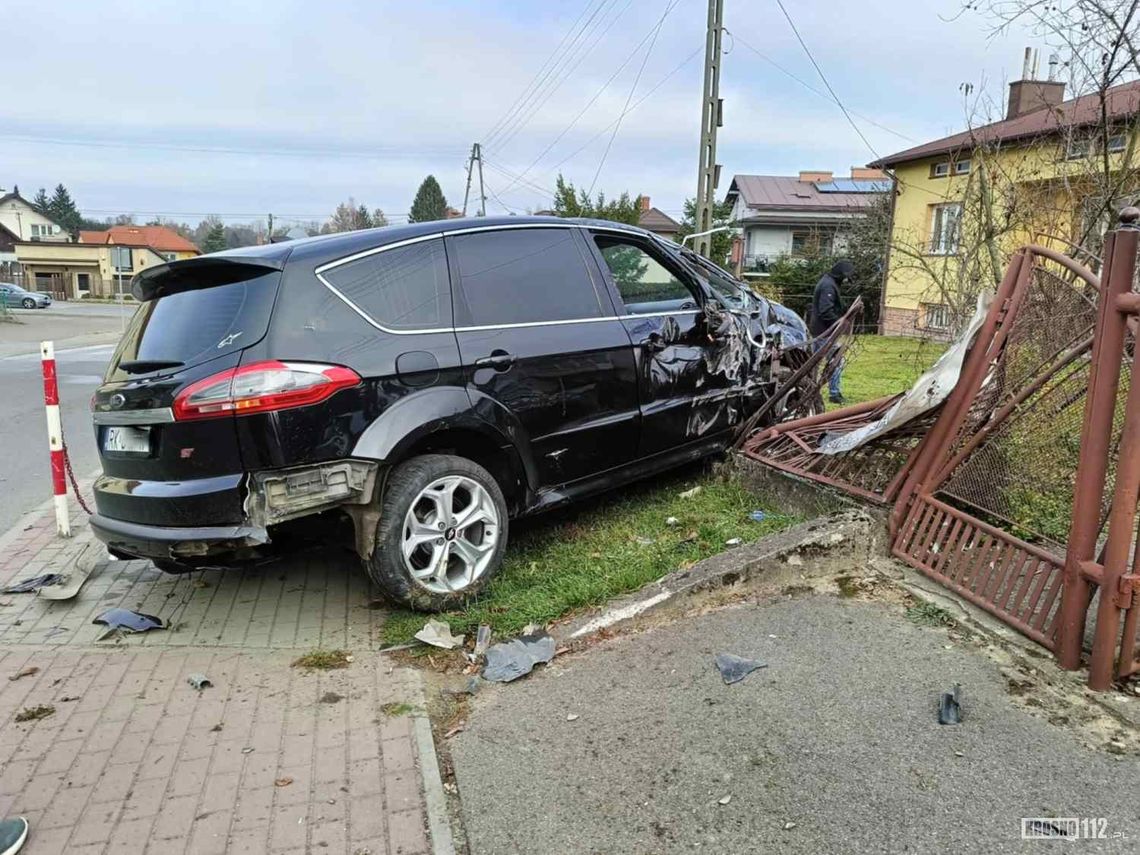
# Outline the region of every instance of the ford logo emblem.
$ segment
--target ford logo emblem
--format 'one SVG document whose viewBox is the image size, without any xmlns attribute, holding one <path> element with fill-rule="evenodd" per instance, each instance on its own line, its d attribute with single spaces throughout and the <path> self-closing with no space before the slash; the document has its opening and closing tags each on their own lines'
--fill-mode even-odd
<svg viewBox="0 0 1140 855">
<path fill-rule="evenodd" d="M 126 397 L 120 393 L 114 393 L 109 400 L 109 404 L 112 409 L 120 409 L 126 404 Z"/>
</svg>

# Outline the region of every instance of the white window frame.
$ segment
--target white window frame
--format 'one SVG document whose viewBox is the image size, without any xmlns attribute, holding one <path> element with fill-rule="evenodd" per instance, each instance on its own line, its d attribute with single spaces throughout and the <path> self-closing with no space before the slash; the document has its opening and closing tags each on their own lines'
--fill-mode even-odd
<svg viewBox="0 0 1140 855">
<path fill-rule="evenodd" d="M 1128 133 L 1116 133 L 1109 135 L 1107 142 L 1107 151 L 1110 153 L 1117 153 L 1122 152 L 1127 148 L 1128 138 Z"/>
<path fill-rule="evenodd" d="M 1094 149 L 1092 138 L 1071 137 L 1066 143 L 1065 154 L 1065 160 L 1075 160 L 1085 158 L 1092 154 Z"/>
<path fill-rule="evenodd" d="M 933 163 L 931 170 L 931 176 L 934 178 L 940 178 L 949 177 L 951 170 L 950 160 Z"/>
<path fill-rule="evenodd" d="M 961 160 L 956 161 L 953 166 L 953 173 L 956 175 L 964 175 L 969 173 L 971 168 L 971 158 L 966 158 Z"/>
<path fill-rule="evenodd" d="M 960 227 L 963 205 L 958 202 L 931 205 L 929 254 L 942 256 L 953 255 L 957 253 L 960 242 Z M 947 232 L 945 212 L 954 211 L 956 215 L 954 219 L 955 228 L 952 233 Z"/>
<path fill-rule="evenodd" d="M 923 303 L 923 328 L 935 331 L 948 331 L 950 328 L 950 311 L 948 305 L 937 303 Z"/>
</svg>

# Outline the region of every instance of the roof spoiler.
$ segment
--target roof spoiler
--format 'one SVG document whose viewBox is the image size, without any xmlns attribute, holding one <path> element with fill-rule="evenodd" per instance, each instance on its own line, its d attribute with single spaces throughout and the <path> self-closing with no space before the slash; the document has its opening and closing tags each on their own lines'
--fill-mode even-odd
<svg viewBox="0 0 1140 855">
<path fill-rule="evenodd" d="M 132 278 L 131 293 L 138 301 L 147 301 L 179 292 L 233 283 L 283 269 L 285 259 L 253 256 L 210 255 L 160 264 L 140 272 Z"/>
</svg>

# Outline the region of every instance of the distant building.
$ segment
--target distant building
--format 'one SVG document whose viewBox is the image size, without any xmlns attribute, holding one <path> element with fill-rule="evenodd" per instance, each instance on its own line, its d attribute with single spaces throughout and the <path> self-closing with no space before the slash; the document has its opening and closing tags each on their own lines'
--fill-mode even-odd
<svg viewBox="0 0 1140 855">
<path fill-rule="evenodd" d="M 852 167 L 849 177 L 836 178 L 831 171 L 801 171 L 798 176 L 755 175 L 739 174 L 734 176 L 725 198 L 734 204 L 730 219 L 741 228 L 740 245 L 736 251 L 741 261 L 744 276 L 767 277 L 770 264 L 778 257 L 829 254 L 842 250 L 842 231 L 852 220 L 865 216 L 865 211 L 877 198 L 890 191 L 891 181 L 878 169 Z"/>
<path fill-rule="evenodd" d="M 129 293 L 131 277 L 146 268 L 167 262 L 196 256 L 200 254 L 196 246 L 170 229 L 162 226 L 115 226 L 103 231 L 80 231 L 79 243 L 60 243 L 41 240 L 17 242 L 15 251 L 24 273 L 24 288 L 51 293 L 58 300 L 81 299 L 87 297 L 112 297 L 122 293 Z"/>
<path fill-rule="evenodd" d="M 0 226 L 15 237 L 16 241 L 44 241 L 64 243 L 70 241 L 71 237 L 62 226 L 35 209 L 33 205 L 20 195 L 17 187 L 11 192 L 0 191 Z"/>
<path fill-rule="evenodd" d="M 641 195 L 639 199 L 639 226 L 668 240 L 676 240 L 682 225 L 657 208 L 651 206 L 650 196 Z"/>
</svg>

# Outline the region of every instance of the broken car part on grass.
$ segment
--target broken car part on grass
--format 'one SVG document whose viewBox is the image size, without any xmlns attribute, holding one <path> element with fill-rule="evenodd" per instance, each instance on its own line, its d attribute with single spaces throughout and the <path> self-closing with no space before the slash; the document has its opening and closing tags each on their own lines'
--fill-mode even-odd
<svg viewBox="0 0 1140 855">
<path fill-rule="evenodd" d="M 417 640 L 428 645 L 443 649 L 454 649 L 462 646 L 465 636 L 461 634 L 457 636 L 452 634 L 450 627 L 447 623 L 433 619 L 428 621 L 413 637 Z"/>
</svg>

